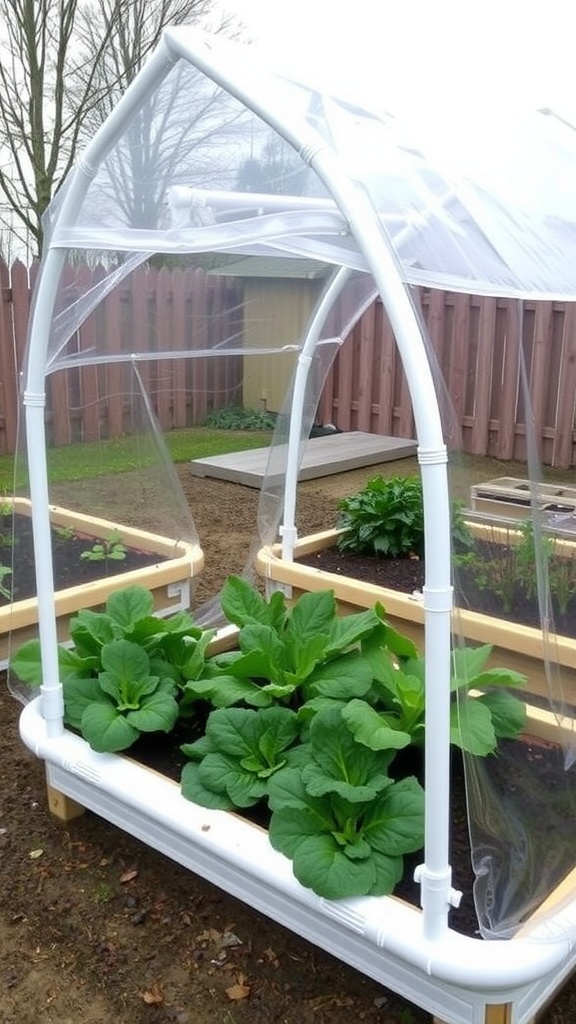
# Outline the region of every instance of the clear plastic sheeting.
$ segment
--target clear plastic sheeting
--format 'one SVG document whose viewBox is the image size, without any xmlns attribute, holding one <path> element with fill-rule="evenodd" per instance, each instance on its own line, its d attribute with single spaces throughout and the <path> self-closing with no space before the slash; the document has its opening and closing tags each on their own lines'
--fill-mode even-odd
<svg viewBox="0 0 576 1024">
<path fill-rule="evenodd" d="M 66 639 L 68 619 L 82 608 L 100 609 L 111 593 L 129 585 L 142 585 L 153 593 L 156 612 L 163 615 L 187 609 L 195 600 L 195 591 L 205 561 L 192 511 L 154 415 L 152 403 L 158 401 L 158 392 L 146 393 L 151 380 L 145 364 L 125 365 L 108 382 L 107 392 L 93 367 L 85 369 L 84 389 L 79 385 L 76 401 L 85 401 L 75 407 L 76 418 L 93 427 L 94 439 L 83 441 L 78 437 L 65 451 L 64 472 L 57 456 L 64 449 L 51 447 L 48 463 L 50 534 L 57 628 L 61 640 Z M 34 504 L 24 437 L 16 461 L 16 495 L 14 502 L 11 586 L 11 646 L 13 650 L 35 636 L 37 608 L 31 535 Z M 112 442 L 98 438 L 98 422 L 104 406 L 111 417 L 122 424 L 122 433 Z M 37 695 L 37 688 L 29 688 L 11 673 L 8 686 L 24 702 Z M 61 396 L 66 385 L 60 373 L 50 378 L 55 395 Z M 95 399 L 87 405 L 88 385 Z M 71 391 L 67 401 L 75 401 Z"/>
<path fill-rule="evenodd" d="M 426 584 L 422 595 L 426 626 L 426 850 L 420 873 L 423 913 L 418 957 L 428 964 L 431 945 L 446 938 L 448 908 L 456 899 L 448 859 L 452 647 L 467 643 L 463 622 L 471 585 L 452 565 L 450 510 L 453 496 L 467 501 L 466 460 L 457 458 L 457 438 L 442 367 L 432 357 L 424 323 L 414 301 L 414 285 L 519 299 L 576 300 L 576 131 L 548 110 L 488 112 L 452 133 L 443 122 L 441 109 L 423 125 L 387 110 L 385 95 L 361 105 L 336 88 L 329 94 L 291 69 L 269 68 L 259 52 L 179 28 L 166 31 L 162 43 L 84 154 L 48 212 L 45 253 L 36 291 L 23 386 L 37 563 L 39 625 L 45 681 L 42 697 L 48 740 L 57 743 L 62 727 L 49 525 L 50 484 L 43 466 L 45 379 L 73 370 L 80 387 L 96 382 L 98 403 L 126 396 L 118 408 L 141 454 L 134 463 L 134 511 L 146 514 L 146 488 L 162 491 L 173 514 L 157 527 L 203 551 L 204 537 L 197 538 L 155 421 L 159 402 L 174 402 L 174 426 L 191 417 L 216 362 L 232 360 L 231 398 L 248 405 L 272 388 L 281 393 L 274 410 L 279 414 L 251 548 L 281 538 L 283 556 L 290 561 L 297 533 L 296 494 L 299 464 L 329 368 L 352 328 L 377 295 L 382 299 L 395 334 L 414 410 L 425 505 Z M 569 873 L 574 824 L 572 701 L 557 661 L 546 565 L 538 526 L 532 537 L 544 684 L 525 683 L 525 700 L 544 716 L 552 759 L 550 776 L 541 772 L 538 748 L 517 784 L 506 768 L 512 742 L 505 742 L 496 757 L 466 756 L 476 907 L 483 936 L 518 936 L 575 940 L 574 913 L 557 922 L 549 892 Z M 293 315 L 281 317 L 255 295 L 253 283 L 295 279 L 306 283 L 306 297 Z M 84 484 L 65 500 L 96 509 L 96 497 Z M 212 602 L 198 610 L 203 622 L 213 621 L 218 607 Z M 150 431 L 129 421 L 135 407 L 150 424 Z M 563 889 L 563 906 L 576 898 L 570 878 Z M 532 413 L 523 397 L 529 454 Z M 113 517 L 114 494 L 98 498 Z M 537 478 L 536 455 L 528 463 L 529 476 Z M 147 436 L 159 457 L 152 466 Z M 454 582 L 458 614 L 451 615 Z M 538 907 L 535 930 L 528 917 Z"/>
</svg>

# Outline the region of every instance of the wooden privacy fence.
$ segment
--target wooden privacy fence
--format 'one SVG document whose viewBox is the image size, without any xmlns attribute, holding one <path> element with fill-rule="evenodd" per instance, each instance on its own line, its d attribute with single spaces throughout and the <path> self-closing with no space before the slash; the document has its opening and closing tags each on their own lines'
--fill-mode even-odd
<svg viewBox="0 0 576 1024">
<path fill-rule="evenodd" d="M 159 352 L 161 358 L 138 360 L 137 371 L 163 431 L 202 423 L 209 411 L 242 402 L 242 357 L 223 354 L 218 357 L 168 358 L 169 351 L 205 350 L 227 339 L 242 336 L 240 287 L 226 278 L 206 275 L 202 270 L 141 267 L 104 298 L 71 339 L 66 352 L 89 350 L 97 337 L 104 340 L 106 353 L 113 355 L 122 351 Z M 55 445 L 117 437 L 137 429 L 140 387 L 131 364 L 111 361 L 97 365 L 85 364 L 52 373 L 47 379 L 46 421 L 49 442 Z M 37 268 L 32 268 L 30 280 L 25 266 L 16 262 L 10 271 L 0 262 L 0 454 L 15 452 L 18 404 L 18 376 L 23 363 L 32 285 Z M 68 268 L 65 282 L 68 289 L 83 294 L 103 277 L 102 270 L 84 267 Z"/>
<path fill-rule="evenodd" d="M 576 305 L 568 303 L 518 301 L 422 290 L 419 297 L 436 359 L 454 410 L 453 423 L 446 424 L 449 444 L 460 445 L 466 453 L 525 461 L 527 457 L 526 410 L 520 367 L 522 358 L 526 369 L 534 433 L 542 462 L 562 469 L 576 465 Z M 325 385 L 320 408 L 322 423 L 332 422 L 343 430 L 359 430 L 401 437 L 416 436 L 407 384 L 388 319 L 379 300 L 366 312 L 339 353 Z"/>
<path fill-rule="evenodd" d="M 464 452 L 522 461 L 526 459 L 526 416 L 519 369 L 522 356 L 528 373 L 533 423 L 543 462 L 559 467 L 576 466 L 576 306 L 568 303 L 524 302 L 521 317 L 515 301 L 423 290 L 419 294 L 436 358 L 454 409 L 450 441 L 455 444 L 459 432 Z M 166 352 L 190 345 L 201 348 L 241 333 L 241 283 L 191 270 L 142 267 L 106 298 L 75 335 L 74 343 L 80 350 L 93 344 L 96 329 L 112 354 L 129 345 L 131 338 Z M 415 433 L 410 397 L 388 319 L 379 300 L 363 316 L 343 346 L 328 377 L 321 400 L 319 418 L 344 430 L 358 430 L 411 438 Z M 132 430 L 134 384 L 122 364 L 108 363 L 59 371 L 48 378 L 47 421 L 50 441 L 55 445 L 119 436 Z M 242 402 L 243 358 L 225 355 L 216 358 L 158 359 L 139 363 L 139 370 L 163 431 L 201 423 L 209 411 Z M 0 454 L 16 450 L 18 373 L 22 365 L 30 300 L 30 284 L 25 266 L 15 263 L 11 271 L 0 261 Z M 68 287 L 84 289 L 97 280 L 101 271 L 80 267 L 69 275 Z M 209 337 L 197 325 L 208 323 Z"/>
</svg>

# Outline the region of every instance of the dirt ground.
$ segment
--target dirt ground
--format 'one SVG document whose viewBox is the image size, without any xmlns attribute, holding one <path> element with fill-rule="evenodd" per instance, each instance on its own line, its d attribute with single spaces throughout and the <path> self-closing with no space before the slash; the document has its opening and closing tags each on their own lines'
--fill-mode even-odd
<svg viewBox="0 0 576 1024">
<path fill-rule="evenodd" d="M 43 765 L 24 749 L 16 733 L 19 707 L 1 682 L 0 701 L 0 1024 L 287 1024 L 349 1024 L 352 1020 L 387 1024 L 424 1024 L 428 1015 L 205 882 L 88 812 L 66 826 L 52 819 L 45 806 Z M 201 538 L 206 538 L 206 567 L 196 596 L 201 602 L 214 593 L 228 572 L 242 570 L 246 555 L 246 538 L 253 534 L 258 495 L 249 489 L 216 481 L 188 481 L 185 469 L 180 471 L 186 489 L 193 487 L 194 514 Z M 355 492 L 375 472 L 371 469 L 302 485 L 299 507 L 299 532 L 310 532 L 334 525 L 337 497 Z M 570 982 L 542 1018 L 551 1024 L 572 1024 L 576 1019 L 576 982 Z"/>
</svg>

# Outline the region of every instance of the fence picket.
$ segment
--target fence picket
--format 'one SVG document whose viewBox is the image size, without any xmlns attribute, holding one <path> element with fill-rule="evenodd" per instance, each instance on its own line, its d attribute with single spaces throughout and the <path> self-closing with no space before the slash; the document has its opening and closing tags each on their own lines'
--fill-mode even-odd
<svg viewBox="0 0 576 1024">
<path fill-rule="evenodd" d="M 564 321 L 564 331 L 557 403 L 557 427 L 555 432 L 552 456 L 552 464 L 559 467 L 568 468 L 576 462 L 575 404 L 576 400 L 576 304 L 568 304 Z"/>
</svg>

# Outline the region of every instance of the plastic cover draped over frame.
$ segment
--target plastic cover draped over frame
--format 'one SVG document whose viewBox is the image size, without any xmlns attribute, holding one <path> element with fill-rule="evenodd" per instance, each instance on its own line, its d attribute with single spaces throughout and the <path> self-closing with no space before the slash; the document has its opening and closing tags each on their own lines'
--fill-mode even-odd
<svg viewBox="0 0 576 1024">
<path fill-rule="evenodd" d="M 327 96 L 312 85 L 271 74 L 264 80 L 271 108 L 289 111 L 289 122 L 301 121 L 334 150 L 345 172 L 365 189 L 396 250 L 407 281 L 459 291 L 503 295 L 565 297 L 576 294 L 576 200 L 571 183 L 576 150 L 576 132 L 551 112 L 487 112 L 447 131 L 441 119 L 420 124 L 369 104 L 363 107 L 338 96 Z M 66 193 L 59 195 L 46 221 L 50 245 L 101 253 L 130 253 L 109 263 L 100 283 L 86 295 L 60 296 L 51 345 L 50 365 L 56 366 L 70 335 L 110 286 L 150 253 L 232 252 L 239 254 L 306 256 L 362 269 L 366 263 L 327 190 L 296 153 L 239 101 L 185 61 L 179 60 L 99 167 L 73 224 L 53 221 Z M 222 67 L 237 66 L 240 77 L 250 64 L 249 83 L 258 69 L 257 54 L 222 44 Z M 187 34 L 184 28 L 177 35 L 185 50 Z"/>
<path fill-rule="evenodd" d="M 543 925 L 556 937 L 567 925 L 554 918 L 558 907 L 542 903 L 562 883 L 562 899 L 567 904 L 574 895 L 572 880 L 576 810 L 576 734 L 574 730 L 574 656 L 564 650 L 574 636 L 574 618 L 569 609 L 576 577 L 576 520 L 568 502 L 562 507 L 562 484 L 557 498 L 542 499 L 542 470 L 535 441 L 530 392 L 532 332 L 523 317 L 522 301 L 498 303 L 495 345 L 511 358 L 515 339 L 520 339 L 517 420 L 523 423 L 527 469 L 511 497 L 506 497 L 506 480 L 494 480 L 490 487 L 491 463 L 463 453 L 460 424 L 446 382 L 458 375 L 458 354 L 451 345 L 434 348 L 426 324 L 427 307 L 422 312 L 422 333 L 434 375 L 444 434 L 450 449 L 450 485 L 454 513 L 464 521 L 453 525 L 454 614 L 453 619 L 453 718 L 465 740 L 463 758 L 474 883 L 474 903 L 482 937 L 507 939 Z M 479 325 L 466 298 L 454 312 L 454 325 L 468 309 L 467 344 L 473 347 Z M 523 726 L 526 742 L 509 738 L 504 723 L 511 721 L 513 733 L 523 704 L 529 713 Z M 473 419 L 469 402 L 476 401 L 473 376 L 460 398 L 469 420 Z M 465 653 L 490 644 L 493 648 L 486 661 L 475 664 Z M 470 673 L 498 668 L 498 676 L 492 681 L 470 680 Z M 491 721 L 486 709 L 468 695 L 483 693 L 496 717 Z M 494 721 L 500 732 L 495 754 L 480 754 L 492 743 Z M 459 758 L 454 759 L 455 773 L 459 774 Z M 453 884 L 464 885 L 456 873 Z M 484 358 L 478 345 L 476 359 Z"/>
<path fill-rule="evenodd" d="M 79 255 L 97 272 L 63 277 L 53 322 L 47 364 L 48 371 L 101 363 L 137 363 L 177 357 L 189 362 L 210 355 L 242 358 L 255 355 L 291 358 L 296 373 L 306 337 L 306 318 L 279 344 L 273 320 L 257 331 L 258 309 L 250 306 L 246 280 L 272 276 L 281 257 L 284 277 L 299 271 L 305 281 L 342 266 L 360 275 L 367 270 L 367 259 L 323 183 L 299 154 L 251 110 L 264 108 L 286 126 L 286 137 L 307 135 L 309 156 L 324 143 L 337 158 L 343 174 L 359 185 L 391 242 L 405 282 L 459 292 L 535 298 L 576 299 L 576 196 L 572 186 L 576 155 L 576 132 L 549 112 L 495 112 L 446 129 L 441 116 L 420 125 L 374 104 L 348 100 L 345 88 L 328 95 L 321 87 L 286 74 L 261 70 L 257 53 L 214 41 L 209 45 L 214 81 L 183 59 L 198 37 L 182 29 L 167 32 L 168 47 L 180 57 L 161 85 L 149 96 L 96 170 L 80 207 L 70 222 L 48 215 L 47 245 Z M 102 322 L 91 344 L 79 344 L 79 330 L 107 296 L 119 296 L 121 287 L 153 253 L 187 258 L 181 273 L 193 276 L 195 266 L 207 269 L 210 282 L 223 278 L 241 281 L 241 299 L 197 318 L 192 311 L 180 333 L 171 330 L 164 338 L 125 320 L 113 343 Z M 303 393 L 299 453 L 327 368 L 372 287 L 367 274 L 363 294 L 339 324 L 319 326 L 318 348 Z M 286 451 L 273 448 L 258 524 L 267 541 L 279 522 Z M 277 434 L 283 442 L 291 430 L 290 405 L 284 405 Z M 242 82 L 246 105 L 217 80 Z M 65 188 L 52 208 L 55 214 L 67 200 Z M 141 274 L 159 273 L 153 262 Z M 499 928 L 493 917 L 487 931 Z"/>
</svg>

